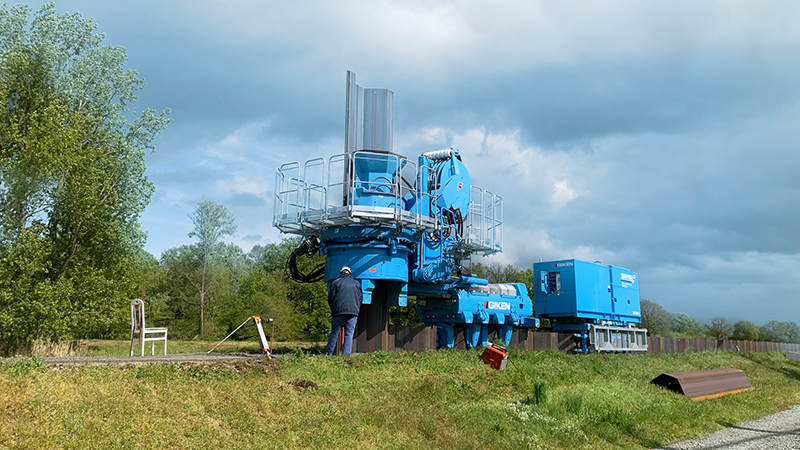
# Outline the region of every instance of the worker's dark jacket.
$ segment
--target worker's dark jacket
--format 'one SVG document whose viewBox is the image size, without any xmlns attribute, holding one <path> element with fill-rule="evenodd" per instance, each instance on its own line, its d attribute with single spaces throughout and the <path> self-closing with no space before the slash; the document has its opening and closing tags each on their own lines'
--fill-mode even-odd
<svg viewBox="0 0 800 450">
<path fill-rule="evenodd" d="M 362 301 L 362 290 L 361 283 L 353 278 L 351 275 L 344 275 L 333 281 L 329 287 L 328 296 L 328 301 L 331 311 L 332 316 L 341 315 L 358 315 Z"/>
</svg>

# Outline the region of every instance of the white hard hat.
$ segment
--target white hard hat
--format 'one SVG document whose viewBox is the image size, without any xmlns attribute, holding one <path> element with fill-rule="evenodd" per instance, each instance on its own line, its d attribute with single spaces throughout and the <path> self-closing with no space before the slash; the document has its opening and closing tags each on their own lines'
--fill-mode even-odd
<svg viewBox="0 0 800 450">
<path fill-rule="evenodd" d="M 350 268 L 351 267 L 345 266 L 341 268 L 340 273 L 341 274 L 342 274 L 346 272 L 348 273 L 352 273 Z"/>
</svg>

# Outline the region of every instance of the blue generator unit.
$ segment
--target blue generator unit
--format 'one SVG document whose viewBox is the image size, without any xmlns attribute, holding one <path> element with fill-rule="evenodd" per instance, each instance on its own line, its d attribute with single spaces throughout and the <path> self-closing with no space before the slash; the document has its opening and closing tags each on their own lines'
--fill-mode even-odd
<svg viewBox="0 0 800 450">
<path fill-rule="evenodd" d="M 617 351 L 622 352 L 647 350 L 646 329 L 634 327 L 641 321 L 638 275 L 625 268 L 573 259 L 535 263 L 533 267 L 535 279 L 538 285 L 535 294 L 536 318 L 549 320 L 554 331 L 574 334 L 576 339 L 575 346 L 580 352 L 602 351 Z"/>
</svg>

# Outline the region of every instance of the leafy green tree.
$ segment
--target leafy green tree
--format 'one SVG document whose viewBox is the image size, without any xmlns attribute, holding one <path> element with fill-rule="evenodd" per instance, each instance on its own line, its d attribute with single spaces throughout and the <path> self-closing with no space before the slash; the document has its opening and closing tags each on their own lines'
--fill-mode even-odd
<svg viewBox="0 0 800 450">
<path fill-rule="evenodd" d="M 742 340 L 757 341 L 759 338 L 759 327 L 751 322 L 744 320 L 740 320 L 733 325 L 733 330 L 732 339 L 737 340 Z"/>
<path fill-rule="evenodd" d="M 519 270 L 514 266 L 509 264 L 505 266 L 498 262 L 491 262 L 490 264 L 482 266 L 483 270 L 483 277 L 489 281 L 489 283 L 502 283 L 507 282 L 518 277 Z"/>
<path fill-rule="evenodd" d="M 155 290 L 155 295 L 163 296 L 164 302 L 173 313 L 172 325 L 176 330 L 175 335 L 190 338 L 220 334 L 219 326 L 227 329 L 226 320 L 231 317 L 231 302 L 235 302 L 241 282 L 247 275 L 244 252 L 237 246 L 232 244 L 219 243 L 212 259 L 205 269 L 204 303 L 200 309 L 199 293 L 203 276 L 201 253 L 195 245 L 185 245 L 167 250 L 162 254 L 161 263 L 166 275 L 161 284 Z M 201 333 L 200 325 L 201 317 L 203 321 Z M 217 318 L 222 320 L 217 324 Z"/>
<path fill-rule="evenodd" d="M 262 266 L 256 265 L 251 265 L 247 273 L 243 278 L 239 287 L 238 294 L 227 303 L 225 322 L 229 332 L 249 317 L 255 315 L 266 319 L 273 318 L 269 332 L 274 331 L 274 339 L 279 340 L 290 340 L 304 338 L 294 334 L 292 326 L 293 306 L 287 295 L 289 283 L 283 271 L 266 272 Z M 255 327 L 245 327 L 235 337 L 239 339 L 255 339 Z"/>
<path fill-rule="evenodd" d="M 285 238 L 280 243 L 272 243 L 262 246 L 258 245 L 253 247 L 248 254 L 248 259 L 253 261 L 257 265 L 261 266 L 267 274 L 276 270 L 285 271 L 290 255 L 294 249 L 298 247 L 303 240 L 299 237 L 291 237 Z M 305 258 L 298 258 L 298 264 L 302 265 Z M 306 268 L 304 264 L 303 269 Z"/>
<path fill-rule="evenodd" d="M 13 347 L 15 341 L 43 337 L 55 340 L 72 336 L 94 336 L 109 332 L 109 317 L 120 317 L 123 322 L 130 296 L 135 292 L 138 257 L 146 236 L 140 229 L 139 216 L 149 202 L 154 187 L 145 178 L 145 151 L 152 148 L 152 139 L 168 124 L 167 112 L 160 114 L 148 109 L 137 115 L 133 109 L 137 91 L 145 85 L 135 71 L 125 69 L 127 58 L 122 47 L 104 46 L 93 22 L 76 14 L 57 15 L 53 3 L 43 6 L 29 22 L 30 8 L 26 5 L 0 5 L 0 99 L 5 108 L 0 109 L 0 306 L 0 346 Z"/>
<path fill-rule="evenodd" d="M 733 328 L 727 321 L 725 318 L 719 316 L 717 317 L 713 317 L 709 325 L 705 325 L 706 331 L 710 338 L 719 340 L 728 339 L 731 335 Z"/>
<path fill-rule="evenodd" d="M 800 343 L 800 326 L 793 322 L 789 322 L 769 321 L 759 329 L 759 336 L 762 341 L 785 343 Z"/>
<path fill-rule="evenodd" d="M 639 327 L 647 329 L 650 336 L 662 336 L 660 337 L 670 336 L 671 329 L 670 314 L 660 305 L 654 302 L 645 299 L 641 299 L 640 304 L 641 320 Z"/>
<path fill-rule="evenodd" d="M 293 312 L 290 325 L 294 334 L 315 341 L 325 340 L 330 330 L 331 318 L 330 310 L 327 301 L 327 284 L 323 281 L 312 283 L 299 283 L 291 281 L 288 286 L 287 296 L 293 307 Z"/>
<path fill-rule="evenodd" d="M 417 301 L 416 296 L 409 296 L 407 299 L 407 307 L 390 306 L 389 311 L 389 322 L 391 325 L 406 326 L 422 326 L 423 324 L 417 311 L 416 308 Z"/>
<path fill-rule="evenodd" d="M 189 237 L 196 237 L 198 241 L 194 248 L 200 269 L 199 279 L 195 284 L 198 294 L 199 319 L 198 334 L 203 336 L 207 287 L 210 267 L 221 253 L 222 248 L 220 239 L 224 236 L 234 235 L 237 229 L 234 216 L 225 206 L 212 201 L 207 200 L 198 204 L 195 210 L 189 215 L 194 225 L 194 229 L 189 233 Z"/>
<path fill-rule="evenodd" d="M 684 313 L 670 313 L 670 325 L 672 331 L 684 337 L 699 338 L 705 335 L 703 326 L 695 319 Z"/>
</svg>

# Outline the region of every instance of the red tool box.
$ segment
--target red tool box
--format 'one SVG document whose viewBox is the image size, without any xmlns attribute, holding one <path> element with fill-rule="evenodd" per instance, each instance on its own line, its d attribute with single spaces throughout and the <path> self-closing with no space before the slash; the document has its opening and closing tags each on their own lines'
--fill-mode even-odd
<svg viewBox="0 0 800 450">
<path fill-rule="evenodd" d="M 489 343 L 485 350 L 483 351 L 481 358 L 485 364 L 490 364 L 495 370 L 503 370 L 506 368 L 508 361 L 508 352 L 505 348 Z"/>
</svg>

